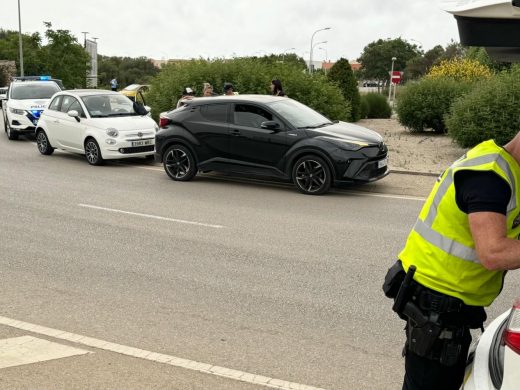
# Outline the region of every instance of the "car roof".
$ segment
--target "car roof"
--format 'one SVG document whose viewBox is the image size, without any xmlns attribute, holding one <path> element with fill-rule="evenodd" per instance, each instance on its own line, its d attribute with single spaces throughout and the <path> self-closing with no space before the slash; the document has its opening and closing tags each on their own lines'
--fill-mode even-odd
<svg viewBox="0 0 520 390">
<path fill-rule="evenodd" d="M 243 95 L 227 95 L 207 97 L 195 97 L 191 99 L 186 99 L 186 104 L 195 105 L 212 103 L 235 102 L 262 103 L 266 104 L 277 101 L 288 99 L 287 97 L 274 96 L 270 95 L 250 94 Z"/>
<path fill-rule="evenodd" d="M 75 89 L 71 90 L 67 90 L 57 93 L 60 94 L 70 94 L 75 95 L 81 97 L 87 96 L 102 95 L 100 94 L 107 95 L 121 95 L 119 92 L 101 89 Z"/>
</svg>

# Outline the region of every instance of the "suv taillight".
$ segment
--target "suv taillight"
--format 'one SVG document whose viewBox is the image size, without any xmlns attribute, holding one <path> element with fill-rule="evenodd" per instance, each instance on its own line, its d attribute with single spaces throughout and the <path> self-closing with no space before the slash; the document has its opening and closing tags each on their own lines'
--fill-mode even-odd
<svg viewBox="0 0 520 390">
<path fill-rule="evenodd" d="M 512 309 L 508 320 L 504 334 L 504 340 L 505 344 L 518 354 L 520 354 L 520 299 L 518 299 Z"/>
<path fill-rule="evenodd" d="M 169 118 L 164 117 L 160 117 L 159 120 L 159 126 L 162 128 L 167 126 L 170 121 Z"/>
</svg>

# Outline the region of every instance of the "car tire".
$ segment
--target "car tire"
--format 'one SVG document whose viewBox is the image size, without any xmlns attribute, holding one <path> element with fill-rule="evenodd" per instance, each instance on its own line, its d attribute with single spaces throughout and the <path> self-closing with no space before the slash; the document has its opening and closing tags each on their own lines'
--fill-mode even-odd
<svg viewBox="0 0 520 390">
<path fill-rule="evenodd" d="M 305 155 L 297 160 L 292 169 L 292 179 L 298 190 L 303 193 L 309 195 L 320 195 L 328 192 L 331 186 L 331 172 L 326 162 L 321 158 L 315 155 Z"/>
<path fill-rule="evenodd" d="M 12 130 L 7 121 L 4 121 L 6 134 L 9 140 L 18 140 L 19 135 L 18 132 Z"/>
<path fill-rule="evenodd" d="M 177 181 L 189 181 L 196 175 L 197 171 L 196 163 L 192 153 L 188 148 L 182 145 L 177 144 L 168 148 L 163 155 L 163 165 L 166 172 L 171 179 Z"/>
<path fill-rule="evenodd" d="M 88 138 L 85 142 L 85 156 L 87 161 L 90 165 L 94 165 L 98 166 L 104 164 L 104 160 L 103 160 L 100 148 L 96 140 L 92 138 Z"/>
<path fill-rule="evenodd" d="M 36 135 L 36 141 L 38 149 L 42 155 L 50 155 L 54 152 L 54 148 L 51 145 L 46 134 L 43 130 L 38 130 L 38 131 Z"/>
</svg>

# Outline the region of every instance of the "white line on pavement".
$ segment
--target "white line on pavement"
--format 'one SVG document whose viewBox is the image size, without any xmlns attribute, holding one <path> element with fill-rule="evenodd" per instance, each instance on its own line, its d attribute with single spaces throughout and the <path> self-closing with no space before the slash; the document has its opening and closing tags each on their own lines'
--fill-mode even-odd
<svg viewBox="0 0 520 390">
<path fill-rule="evenodd" d="M 218 366 L 181 358 L 169 355 L 157 353 L 89 337 L 60 330 L 46 327 L 0 316 L 0 324 L 27 331 L 34 333 L 48 336 L 56 339 L 65 340 L 78 344 L 137 358 L 200 372 L 265 387 L 283 390 L 325 390 L 323 389 L 287 381 Z"/>
<path fill-rule="evenodd" d="M 78 204 L 79 207 L 89 208 L 111 212 L 137 216 L 142 217 L 160 220 L 166 221 L 193 225 L 219 229 L 225 227 L 222 225 L 218 225 L 198 222 L 179 219 L 170 218 L 153 215 L 133 212 L 115 209 L 86 204 Z"/>
</svg>

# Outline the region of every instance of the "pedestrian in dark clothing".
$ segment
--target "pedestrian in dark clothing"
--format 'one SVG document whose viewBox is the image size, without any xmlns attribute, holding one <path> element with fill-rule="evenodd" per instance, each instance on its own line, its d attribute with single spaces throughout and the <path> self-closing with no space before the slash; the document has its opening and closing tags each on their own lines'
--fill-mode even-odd
<svg viewBox="0 0 520 390">
<path fill-rule="evenodd" d="M 271 94 L 275 96 L 286 96 L 284 91 L 282 85 L 281 81 L 277 79 L 273 79 L 271 83 Z"/>
</svg>

